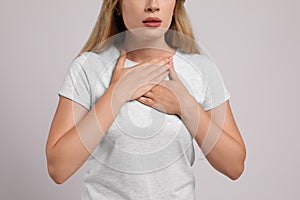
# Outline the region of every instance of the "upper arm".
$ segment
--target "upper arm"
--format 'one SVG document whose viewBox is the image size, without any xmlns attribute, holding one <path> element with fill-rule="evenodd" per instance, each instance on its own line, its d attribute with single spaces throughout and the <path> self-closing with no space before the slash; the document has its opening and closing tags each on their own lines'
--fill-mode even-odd
<svg viewBox="0 0 300 200">
<path fill-rule="evenodd" d="M 63 96 L 59 95 L 59 100 L 51 125 L 48 137 L 46 148 L 48 149 L 54 146 L 57 141 L 67 132 L 71 129 L 87 114 L 89 110 L 85 108 L 85 107 L 74 101 L 70 99 Z"/>
<path fill-rule="evenodd" d="M 91 103 L 91 96 L 89 74 L 89 62 L 84 54 L 72 61 L 62 84 L 58 91 L 59 100 L 53 120 L 51 125 L 47 144 L 47 148 L 53 147 L 60 138 L 77 124 L 89 110 Z"/>
<path fill-rule="evenodd" d="M 209 55 L 206 53 L 199 58 L 201 69 L 202 75 L 205 81 L 207 89 L 205 95 L 204 93 L 205 99 L 202 103 L 202 108 L 211 116 L 213 121 L 218 125 L 227 133 L 237 141 L 246 152 L 244 143 L 235 120 L 231 109 L 230 102 L 231 95 L 227 88 L 220 71 L 217 65 Z"/>
<path fill-rule="evenodd" d="M 231 108 L 229 100 L 227 100 L 222 104 L 218 106 L 207 111 L 206 112 L 211 116 L 213 115 L 214 122 L 222 128 L 225 132 L 234 138 L 241 146 L 246 153 L 246 148 L 243 140 L 235 120 Z"/>
</svg>

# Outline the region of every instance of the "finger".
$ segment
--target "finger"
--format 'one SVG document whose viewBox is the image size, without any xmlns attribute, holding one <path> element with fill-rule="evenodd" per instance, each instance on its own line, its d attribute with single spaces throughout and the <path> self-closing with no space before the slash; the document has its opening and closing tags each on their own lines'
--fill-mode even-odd
<svg viewBox="0 0 300 200">
<path fill-rule="evenodd" d="M 172 62 L 170 69 L 169 70 L 169 74 L 170 80 L 179 80 L 179 77 L 178 77 L 174 67 L 174 65 Z"/>
<path fill-rule="evenodd" d="M 162 58 L 158 58 L 152 59 L 148 61 L 141 63 L 143 66 L 145 71 L 143 72 L 147 74 L 148 74 L 155 70 L 156 70 L 160 67 L 164 65 L 170 61 L 170 59 L 166 57 L 160 57 Z"/>
<path fill-rule="evenodd" d="M 162 56 L 159 57 L 155 58 L 149 58 L 144 61 L 146 63 L 152 63 L 152 64 L 162 61 L 162 60 L 166 60 L 166 61 L 171 59 L 169 58 L 168 60 L 168 57 Z"/>
<path fill-rule="evenodd" d="M 142 96 L 137 99 L 137 100 L 146 105 L 151 106 L 154 104 L 153 100 L 149 98 Z"/>
<path fill-rule="evenodd" d="M 164 72 L 151 80 L 151 82 L 156 83 L 154 84 L 158 84 L 164 79 L 168 76 L 169 72 L 169 70 L 168 70 Z"/>
<path fill-rule="evenodd" d="M 171 63 L 172 61 L 169 57 L 165 57 L 163 58 L 153 62 L 149 62 L 154 66 L 153 69 L 155 70 L 160 67 Z"/>
<path fill-rule="evenodd" d="M 159 67 L 148 74 L 148 76 L 150 79 L 150 80 L 155 77 L 156 77 L 165 72 L 171 68 L 171 64 L 170 63 L 166 63 L 166 64 Z"/>
<path fill-rule="evenodd" d="M 154 98 L 154 94 L 150 91 L 149 91 L 142 96 L 153 99 Z M 155 86 L 154 85 L 154 87 L 155 87 Z"/>
<path fill-rule="evenodd" d="M 126 55 L 127 52 L 124 50 L 122 50 L 119 57 L 117 61 L 116 67 L 117 69 L 122 68 L 124 68 L 125 65 Z"/>
</svg>

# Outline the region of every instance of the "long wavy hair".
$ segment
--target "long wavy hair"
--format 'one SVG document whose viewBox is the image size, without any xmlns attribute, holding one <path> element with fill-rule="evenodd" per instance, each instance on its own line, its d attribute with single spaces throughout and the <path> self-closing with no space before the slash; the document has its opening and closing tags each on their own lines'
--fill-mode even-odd
<svg viewBox="0 0 300 200">
<path fill-rule="evenodd" d="M 80 51 L 78 55 L 79 57 L 82 53 L 91 51 L 97 53 L 103 51 L 107 48 L 113 43 L 120 42 L 111 40 L 112 36 L 120 33 L 126 31 L 126 27 L 123 20 L 122 15 L 117 15 L 116 8 L 119 8 L 119 0 L 103 0 L 101 10 L 95 25 L 86 43 Z M 173 17 L 169 29 L 174 30 L 165 32 L 165 40 L 168 45 L 174 48 L 177 48 L 182 51 L 188 53 L 201 53 L 197 44 L 196 44 L 190 20 L 184 6 L 185 0 L 176 0 Z M 185 37 L 180 36 L 181 34 Z"/>
</svg>

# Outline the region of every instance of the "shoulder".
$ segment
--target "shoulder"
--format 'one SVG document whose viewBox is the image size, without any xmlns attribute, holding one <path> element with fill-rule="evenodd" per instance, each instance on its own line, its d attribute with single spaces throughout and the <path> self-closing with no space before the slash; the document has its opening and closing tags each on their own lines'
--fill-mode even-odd
<svg viewBox="0 0 300 200">
<path fill-rule="evenodd" d="M 211 58 L 205 53 L 188 53 L 178 50 L 178 54 L 180 58 L 181 59 L 182 59 L 198 66 L 202 66 L 202 68 L 204 64 L 209 64 L 210 61 L 211 63 Z"/>
<path fill-rule="evenodd" d="M 102 69 L 102 67 L 109 65 L 112 62 L 116 60 L 117 56 L 115 51 L 110 47 L 108 47 L 108 48 L 101 52 L 95 52 L 91 51 L 89 52 L 84 52 L 82 53 L 73 60 L 73 62 L 79 64 L 85 69 L 89 69 L 93 68 Z"/>
<path fill-rule="evenodd" d="M 179 51 L 178 55 L 181 60 L 184 60 L 193 66 L 196 70 L 200 72 L 205 76 L 213 76 L 220 73 L 217 65 L 216 64 L 213 60 L 211 56 L 209 56 L 206 52 L 196 53 L 187 53 L 180 51 Z"/>
</svg>

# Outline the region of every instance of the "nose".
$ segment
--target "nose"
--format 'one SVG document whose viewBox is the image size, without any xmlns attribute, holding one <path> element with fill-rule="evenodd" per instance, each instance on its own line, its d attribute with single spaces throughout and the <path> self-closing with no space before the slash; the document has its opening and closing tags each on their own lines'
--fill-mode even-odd
<svg viewBox="0 0 300 200">
<path fill-rule="evenodd" d="M 149 0 L 144 10 L 146 11 L 144 12 L 155 12 L 160 10 L 159 5 L 158 5 L 156 0 Z"/>
</svg>

